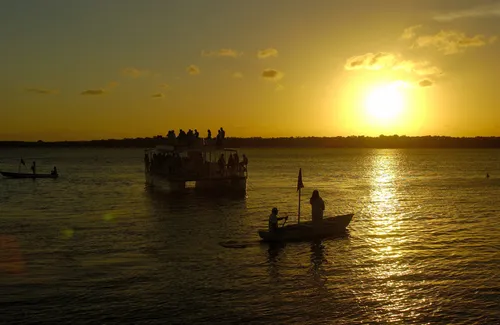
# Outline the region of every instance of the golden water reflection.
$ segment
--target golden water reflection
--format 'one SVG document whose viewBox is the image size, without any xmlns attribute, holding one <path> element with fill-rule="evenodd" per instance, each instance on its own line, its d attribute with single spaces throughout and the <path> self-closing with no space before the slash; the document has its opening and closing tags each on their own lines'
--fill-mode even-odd
<svg viewBox="0 0 500 325">
<path fill-rule="evenodd" d="M 367 207 L 370 227 L 367 234 L 371 255 L 367 256 L 366 267 L 360 275 L 363 282 L 370 282 L 374 284 L 366 287 L 370 292 L 360 292 L 361 295 L 371 297 L 372 302 L 380 306 L 377 313 L 387 321 L 405 321 L 418 315 L 418 311 L 426 304 L 425 300 L 415 300 L 415 284 L 414 280 L 417 271 L 411 266 L 411 257 L 407 256 L 409 241 L 410 222 L 402 211 L 401 202 L 407 195 L 403 186 L 401 186 L 404 172 L 404 154 L 396 150 L 380 150 L 372 158 L 372 163 L 370 185 L 370 199 Z"/>
</svg>

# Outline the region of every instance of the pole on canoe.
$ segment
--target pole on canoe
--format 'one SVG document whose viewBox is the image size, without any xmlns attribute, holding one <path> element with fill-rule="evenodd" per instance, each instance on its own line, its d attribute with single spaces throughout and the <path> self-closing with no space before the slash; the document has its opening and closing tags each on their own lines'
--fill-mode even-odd
<svg viewBox="0 0 500 325">
<path fill-rule="evenodd" d="M 301 194 L 301 188 L 305 187 L 304 186 L 302 180 L 302 174 L 301 169 L 300 167 L 299 172 L 297 184 L 297 190 L 299 194 L 298 197 L 298 223 L 300 223 L 300 212 Z"/>
</svg>

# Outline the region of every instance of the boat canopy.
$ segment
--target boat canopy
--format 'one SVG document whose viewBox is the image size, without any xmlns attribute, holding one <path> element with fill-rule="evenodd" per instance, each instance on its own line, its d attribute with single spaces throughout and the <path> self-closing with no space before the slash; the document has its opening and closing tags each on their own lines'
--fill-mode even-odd
<svg viewBox="0 0 500 325">
<path fill-rule="evenodd" d="M 146 152 L 169 153 L 173 153 L 194 152 L 206 153 L 213 152 L 230 152 L 234 153 L 239 151 L 234 148 L 224 148 L 213 146 L 202 146 L 198 147 L 182 146 L 162 145 L 159 145 L 154 148 L 150 148 L 145 150 Z"/>
</svg>

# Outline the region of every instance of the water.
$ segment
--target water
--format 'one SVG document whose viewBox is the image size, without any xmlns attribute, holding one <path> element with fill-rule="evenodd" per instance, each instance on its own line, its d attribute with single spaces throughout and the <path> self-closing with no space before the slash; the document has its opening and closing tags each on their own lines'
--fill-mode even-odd
<svg viewBox="0 0 500 325">
<path fill-rule="evenodd" d="M 1 149 L 0 170 L 17 170 L 18 159 L 22 156 L 28 166 L 36 159 L 39 172 L 50 171 L 55 164 L 62 175 L 59 179 L 20 180 L 0 179 L 0 323 L 11 324 L 50 322 L 61 324 L 193 324 L 202 323 L 233 324 L 359 324 L 363 323 L 428 324 L 500 324 L 500 205 L 500 150 L 245 149 L 250 161 L 247 198 L 207 198 L 192 194 L 165 198 L 145 190 L 141 149 Z M 281 215 L 290 214 L 289 223 L 296 219 L 297 205 L 296 185 L 299 166 L 303 169 L 302 218 L 309 218 L 308 196 L 317 188 L 327 204 L 326 215 L 356 212 L 347 236 L 314 243 L 291 243 L 279 246 L 259 243 L 257 229 L 266 226 L 271 207 L 278 206 Z M 245 248 L 225 248 L 220 244 L 229 241 L 243 242 Z"/>
</svg>

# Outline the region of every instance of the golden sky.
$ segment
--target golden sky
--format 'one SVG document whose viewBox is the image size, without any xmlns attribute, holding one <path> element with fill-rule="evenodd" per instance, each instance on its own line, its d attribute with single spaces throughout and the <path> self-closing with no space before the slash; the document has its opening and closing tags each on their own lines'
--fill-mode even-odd
<svg viewBox="0 0 500 325">
<path fill-rule="evenodd" d="M 171 129 L 197 129 L 203 137 L 209 127 L 214 134 L 222 125 L 228 136 L 298 136 L 399 135 L 500 136 L 500 104 L 497 81 L 500 75 L 498 36 L 500 32 L 500 1 L 482 0 L 308 0 L 272 1 L 266 0 L 92 1 L 9 1 L 4 1 L 0 15 L 0 38 L 2 42 L 2 72 L 0 76 L 0 140 L 78 140 L 152 136 L 166 133 Z"/>
</svg>

